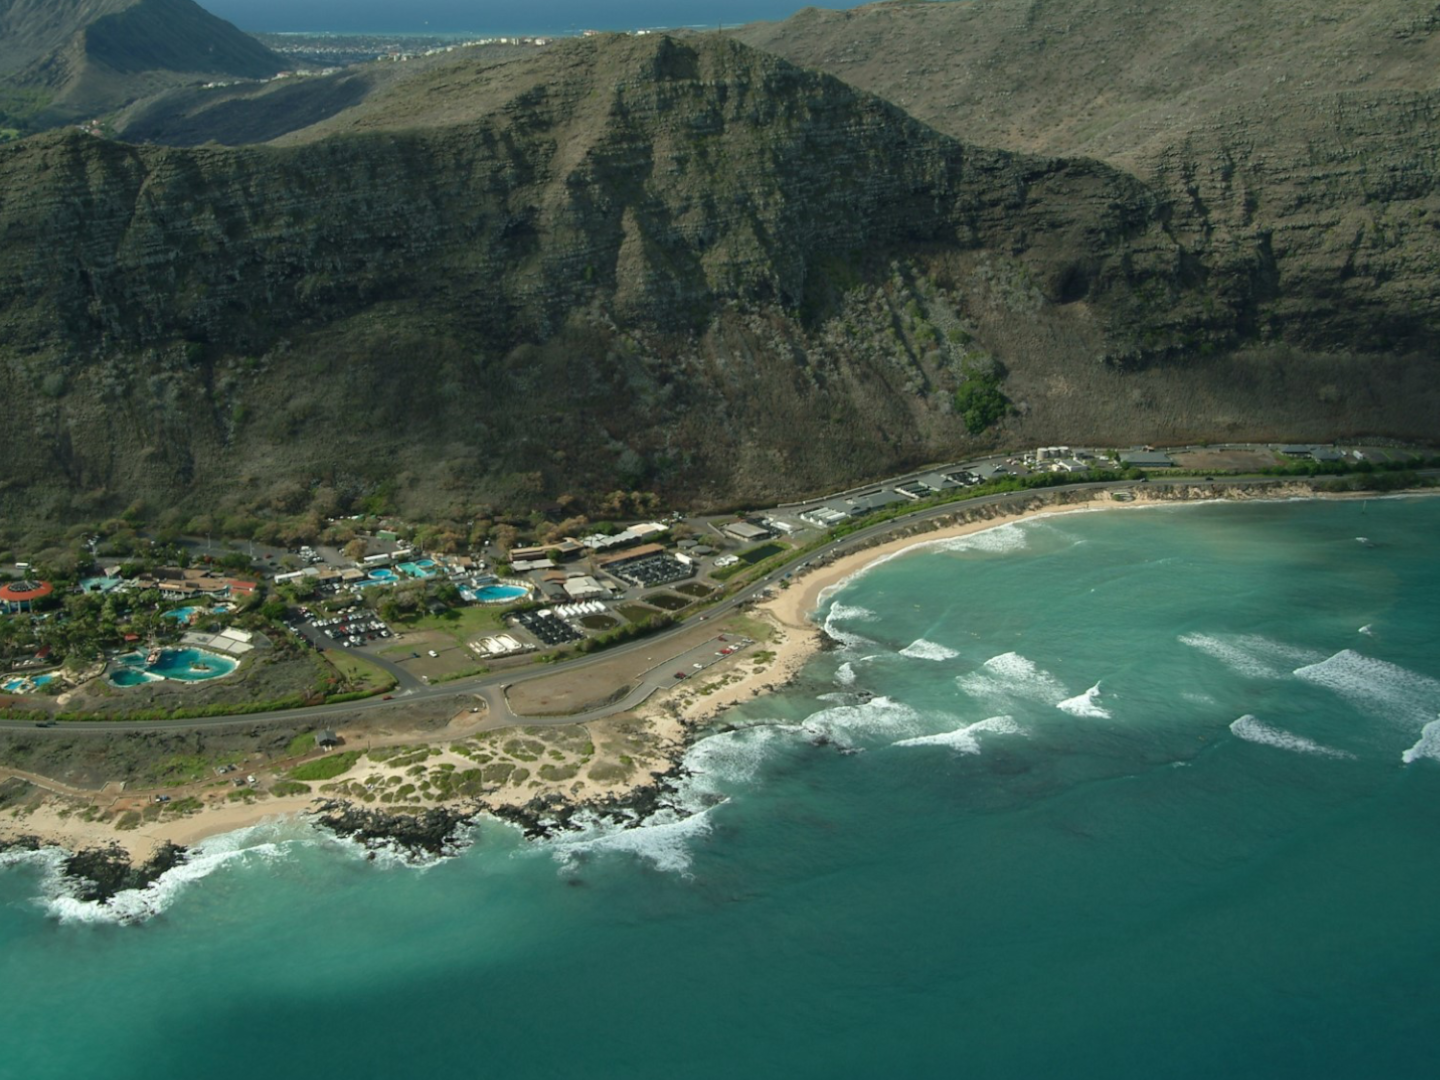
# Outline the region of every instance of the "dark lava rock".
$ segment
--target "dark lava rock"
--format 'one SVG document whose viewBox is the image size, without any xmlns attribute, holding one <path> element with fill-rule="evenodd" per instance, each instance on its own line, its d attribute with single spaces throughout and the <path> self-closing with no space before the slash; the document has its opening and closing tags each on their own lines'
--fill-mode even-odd
<svg viewBox="0 0 1440 1080">
<path fill-rule="evenodd" d="M 489 813 L 520 828 L 527 839 L 537 839 L 578 828 L 573 819 L 581 807 L 554 793 L 536 797 L 522 807 L 496 807 L 489 809 Z"/>
<path fill-rule="evenodd" d="M 24 851 L 35 852 L 45 846 L 37 836 L 29 835 L 23 835 L 8 841 L 0 839 L 0 854 L 10 851 Z"/>
<path fill-rule="evenodd" d="M 329 801 L 322 806 L 316 817 L 318 823 L 340 836 L 356 840 L 368 848 L 396 847 L 415 855 L 443 856 L 457 853 L 460 829 L 473 824 L 475 809 L 430 808 L 412 813 L 393 813 L 365 808 L 341 801 Z"/>
<path fill-rule="evenodd" d="M 185 861 L 187 850 L 179 845 L 165 844 L 149 861 L 138 865 L 132 864 L 128 853 L 116 844 L 107 847 L 80 851 L 67 857 L 61 870 L 73 894 L 79 900 L 104 903 L 122 891 L 145 888 L 162 875 Z"/>
</svg>

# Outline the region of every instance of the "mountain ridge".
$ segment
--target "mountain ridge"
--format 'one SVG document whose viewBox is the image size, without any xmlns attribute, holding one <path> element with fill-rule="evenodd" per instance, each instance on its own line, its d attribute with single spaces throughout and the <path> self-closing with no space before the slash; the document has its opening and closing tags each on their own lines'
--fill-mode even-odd
<svg viewBox="0 0 1440 1080">
<path fill-rule="evenodd" d="M 0 107 L 0 119 L 35 130 L 104 115 L 132 101 L 205 76 L 266 79 L 287 68 L 286 61 L 249 36 L 205 11 L 191 0 L 0 0 Z"/>
<path fill-rule="evenodd" d="M 967 452 L 1001 437 L 1022 442 L 1429 434 L 1437 393 L 1423 366 L 1395 353 L 1310 347 L 1350 330 L 1309 310 L 1311 338 L 1266 337 L 1277 281 L 1263 234 L 1199 252 L 1188 245 L 1172 193 L 1098 161 L 1025 155 L 967 145 L 844 83 L 722 38 L 584 38 L 500 69 L 459 61 L 269 147 L 136 147 L 63 132 L 0 148 L 0 327 L 6 339 L 0 386 L 18 421 L 0 432 L 7 471 L 0 510 L 16 519 L 92 517 L 144 499 L 177 513 L 303 510 L 320 490 L 420 514 L 475 515 L 479 503 L 512 508 L 628 486 L 714 506 L 781 498 Z M 995 432 L 967 432 L 953 393 L 974 378 L 996 380 L 1015 407 Z"/>
</svg>

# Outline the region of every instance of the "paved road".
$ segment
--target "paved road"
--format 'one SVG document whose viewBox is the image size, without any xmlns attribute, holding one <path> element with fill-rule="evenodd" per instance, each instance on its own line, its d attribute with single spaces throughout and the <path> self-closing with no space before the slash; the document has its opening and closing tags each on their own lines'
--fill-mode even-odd
<svg viewBox="0 0 1440 1080">
<path fill-rule="evenodd" d="M 326 718 L 392 708 L 398 702 L 454 699 L 457 710 L 465 705 L 463 699 L 482 699 L 489 710 L 490 724 L 564 724 L 596 719 L 633 708 L 663 686 L 672 684 L 682 656 L 673 656 L 654 666 L 631 694 L 612 705 L 583 714 L 557 717 L 517 716 L 510 708 L 503 688 L 522 682 L 582 669 L 640 649 L 655 652 L 673 635 L 694 625 L 695 616 L 664 632 L 611 648 L 605 652 L 552 665 L 538 665 L 527 671 L 486 675 L 432 686 L 403 673 L 408 682 L 396 691 L 393 700 L 375 699 L 236 716 L 139 722 L 75 721 L 38 729 L 34 720 L 0 720 L 0 730 L 25 730 L 35 734 L 59 737 L 77 734 L 177 730 L 200 730 L 244 724 L 323 722 Z M 1227 477 L 1213 481 L 1188 478 L 1119 482 L 1085 482 L 1051 488 L 999 494 L 928 508 L 864 529 L 815 549 L 804 561 L 776 570 L 707 609 L 702 618 L 723 617 L 807 563 L 836 556 L 906 526 L 969 509 L 1025 500 L 1043 493 L 1105 489 L 1132 490 L 1143 484 L 1151 488 L 1224 486 L 1240 481 L 1256 487 L 1292 483 L 1296 477 Z M 390 670 L 398 668 L 366 652 L 366 658 L 379 661 Z M 1424 470 L 1431 475 L 1440 470 Z"/>
</svg>

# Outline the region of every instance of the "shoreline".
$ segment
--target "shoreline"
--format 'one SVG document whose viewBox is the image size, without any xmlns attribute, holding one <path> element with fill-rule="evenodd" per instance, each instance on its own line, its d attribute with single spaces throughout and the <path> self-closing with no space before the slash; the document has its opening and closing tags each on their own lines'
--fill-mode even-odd
<svg viewBox="0 0 1440 1080">
<path fill-rule="evenodd" d="M 653 801 L 699 734 L 735 706 L 791 685 L 824 644 L 826 632 L 812 617 L 830 596 L 860 575 L 900 555 L 1006 525 L 1053 516 L 1186 504 L 1398 497 L 1438 493 L 1432 490 L 1377 494 L 1320 492 L 1307 482 L 1261 485 L 1131 488 L 1132 500 L 1116 500 L 1111 489 L 1028 492 L 1011 502 L 955 507 L 955 512 L 916 522 L 897 521 L 895 531 L 807 566 L 772 594 L 755 602 L 747 614 L 770 625 L 773 639 L 737 655 L 715 670 L 722 680 L 708 687 L 677 686 L 631 713 L 593 722 L 629 721 L 642 727 L 651 752 L 638 774 L 609 785 L 583 779 L 564 789 L 553 785 L 524 799 L 510 789 L 416 805 L 373 805 L 328 792 L 272 796 L 253 802 L 208 806 L 192 815 L 121 830 L 111 821 L 89 819 L 75 809 L 78 794 L 50 781 L 36 785 L 53 796 L 24 815 L 0 815 L 0 849 L 60 848 L 71 855 L 118 849 L 138 871 L 155 865 L 157 876 L 172 863 L 174 848 L 189 849 L 210 838 L 297 815 L 320 825 L 335 817 L 337 805 L 367 818 L 380 834 L 385 820 L 395 821 L 394 837 L 402 844 L 418 818 L 440 814 L 457 827 L 487 814 L 532 831 L 554 818 L 556 828 L 581 808 L 604 812 Z M 353 771 L 377 775 L 387 768 L 362 758 Z"/>
</svg>

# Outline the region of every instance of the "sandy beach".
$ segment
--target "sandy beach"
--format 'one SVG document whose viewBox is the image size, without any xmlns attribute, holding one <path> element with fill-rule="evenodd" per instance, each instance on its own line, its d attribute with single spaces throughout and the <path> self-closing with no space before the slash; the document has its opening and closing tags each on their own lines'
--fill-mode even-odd
<svg viewBox="0 0 1440 1080">
<path fill-rule="evenodd" d="M 1150 489 L 1136 486 L 1130 500 L 1117 501 L 1109 490 L 1034 493 L 1010 503 L 955 507 L 954 514 L 921 522 L 896 522 L 897 533 L 827 560 L 813 562 L 757 603 L 749 614 L 770 625 L 769 639 L 734 654 L 705 673 L 654 698 L 635 713 L 591 722 L 582 728 L 553 728 L 591 742 L 589 749 L 632 758 L 635 766 L 627 775 L 593 779 L 585 765 L 584 751 L 556 743 L 542 751 L 562 766 L 576 765 L 575 771 L 487 790 L 483 795 L 448 801 L 481 807 L 515 808 L 538 796 L 557 796 L 575 804 L 620 797 L 653 783 L 652 774 L 664 773 L 681 759 L 697 731 L 739 703 L 779 690 L 794 679 L 823 644 L 823 630 L 813 618 L 828 596 L 856 575 L 901 554 L 1001 526 L 1054 515 L 1131 510 L 1183 502 L 1371 496 L 1324 496 L 1303 481 L 1260 488 L 1238 485 L 1217 491 L 1210 487 Z M 214 795 L 201 809 L 186 816 L 143 822 L 133 829 L 117 829 L 114 820 L 86 820 L 80 795 L 34 777 L 54 797 L 35 809 L 0 816 L 0 845 L 30 835 L 72 850 L 119 845 L 140 863 L 167 842 L 188 847 L 207 837 L 251 826 L 273 818 L 313 810 L 323 798 L 362 796 L 395 788 L 414 775 L 407 758 L 392 764 L 363 757 L 326 788 L 332 792 L 258 797 L 254 802 L 229 801 Z M 463 714 L 431 746 L 427 767 L 465 771 L 497 746 L 476 741 L 457 745 L 457 739 L 514 738 L 517 728 L 479 735 L 482 726 Z M 447 801 L 422 792 L 424 806 L 388 800 L 369 809 L 408 814 Z M 136 807 L 136 795 L 129 793 L 96 797 L 92 791 L 90 802 Z"/>
</svg>

